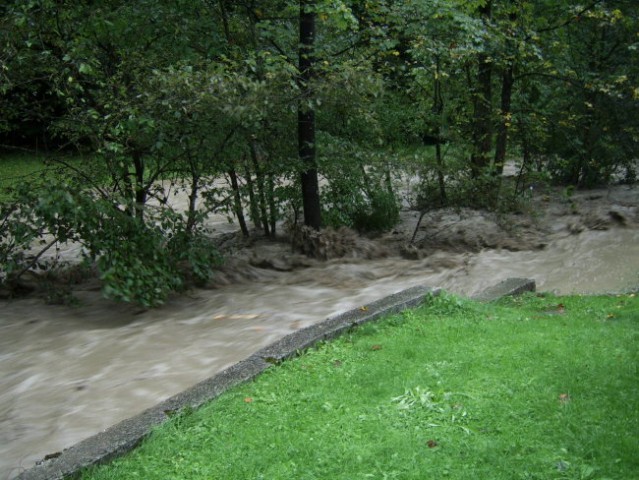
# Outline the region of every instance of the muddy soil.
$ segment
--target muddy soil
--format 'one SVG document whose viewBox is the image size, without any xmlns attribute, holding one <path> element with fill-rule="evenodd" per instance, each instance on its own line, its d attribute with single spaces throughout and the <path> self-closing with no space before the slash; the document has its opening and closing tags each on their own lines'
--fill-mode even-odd
<svg viewBox="0 0 639 480">
<path fill-rule="evenodd" d="M 402 211 L 400 223 L 390 232 L 379 235 L 360 236 L 347 228 L 326 233 L 323 259 L 313 259 L 295 252 L 286 236 L 277 241 L 258 239 L 244 240 L 234 234 L 226 236 L 220 245 L 230 254 L 227 265 L 220 270 L 209 286 L 226 285 L 238 281 L 264 277 L 264 270 L 279 271 L 294 271 L 312 267 L 328 266 L 345 262 L 363 262 L 376 259 L 398 257 L 410 260 L 421 260 L 424 264 L 439 268 L 456 268 L 464 264 L 466 260 L 459 261 L 457 254 L 471 255 L 486 250 L 515 252 L 544 251 L 553 241 L 587 232 L 618 230 L 634 231 L 639 228 L 639 188 L 624 186 L 615 186 L 609 188 L 576 192 L 567 195 L 565 189 L 557 188 L 531 193 L 530 197 L 519 202 L 514 212 L 500 213 L 473 210 L 466 208 L 457 209 L 449 208 L 423 212 L 406 209 Z"/>
</svg>

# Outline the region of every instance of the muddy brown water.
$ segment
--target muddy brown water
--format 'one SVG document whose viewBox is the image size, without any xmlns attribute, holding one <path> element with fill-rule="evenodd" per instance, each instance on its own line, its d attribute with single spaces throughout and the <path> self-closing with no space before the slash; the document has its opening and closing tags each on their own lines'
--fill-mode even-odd
<svg viewBox="0 0 639 480">
<path fill-rule="evenodd" d="M 614 228 L 606 231 L 589 230 L 576 235 L 556 236 L 544 250 L 514 252 L 488 249 L 474 254 L 438 253 L 423 260 L 412 261 L 394 257 L 375 260 L 333 262 L 292 272 L 269 272 L 261 279 L 211 290 L 200 290 L 172 300 L 163 308 L 147 312 L 102 300 L 96 292 L 80 292 L 81 307 L 49 306 L 36 298 L 0 303 L 0 478 L 12 478 L 45 455 L 67 447 L 157 403 L 222 370 L 286 334 L 324 319 L 330 315 L 361 306 L 384 296 L 418 284 L 441 287 L 453 293 L 471 295 L 503 279 L 514 276 L 535 278 L 538 289 L 562 294 L 625 291 L 639 286 L 639 229 Z"/>
</svg>

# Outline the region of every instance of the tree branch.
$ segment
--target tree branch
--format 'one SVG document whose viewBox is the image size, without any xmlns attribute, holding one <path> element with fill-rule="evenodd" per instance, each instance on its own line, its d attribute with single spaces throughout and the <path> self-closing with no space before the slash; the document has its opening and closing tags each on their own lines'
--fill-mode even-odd
<svg viewBox="0 0 639 480">
<path fill-rule="evenodd" d="M 575 14 L 571 16 L 567 19 L 555 25 L 542 29 L 536 31 L 536 34 L 543 33 L 563 28 L 574 22 L 582 15 L 588 11 L 591 10 L 598 5 L 606 1 L 604 0 L 595 0 L 585 7 L 580 10 Z M 531 38 L 529 35 L 527 38 L 527 40 Z"/>
</svg>

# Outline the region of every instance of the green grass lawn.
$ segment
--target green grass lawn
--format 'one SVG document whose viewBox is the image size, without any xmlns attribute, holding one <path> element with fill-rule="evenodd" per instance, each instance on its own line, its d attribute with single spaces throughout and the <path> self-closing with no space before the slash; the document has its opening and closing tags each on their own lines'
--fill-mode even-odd
<svg viewBox="0 0 639 480">
<path fill-rule="evenodd" d="M 182 413 L 155 431 L 143 445 L 125 457 L 86 473 L 84 479 L 490 479 L 639 479 L 639 298 L 634 295 L 587 297 L 526 296 L 490 304 L 479 304 L 444 295 L 429 299 L 424 306 L 364 327 L 271 369 L 252 382 L 239 386 L 195 412 Z"/>
<path fill-rule="evenodd" d="M 23 182 L 31 182 L 41 173 L 47 168 L 44 155 L 26 154 L 6 154 L 0 157 L 0 201 L 8 198 L 7 189 Z"/>
<path fill-rule="evenodd" d="M 22 185 L 26 185 L 35 190 L 43 185 L 49 184 L 51 180 L 58 180 L 74 177 L 74 168 L 78 171 L 85 170 L 86 178 L 100 183 L 100 178 L 104 184 L 108 184 L 109 178 L 101 168 L 100 162 L 95 162 L 95 157 L 89 154 L 55 152 L 47 154 L 25 153 L 0 155 L 0 203 L 12 200 L 11 190 Z M 91 170 L 86 172 L 88 166 Z"/>
</svg>

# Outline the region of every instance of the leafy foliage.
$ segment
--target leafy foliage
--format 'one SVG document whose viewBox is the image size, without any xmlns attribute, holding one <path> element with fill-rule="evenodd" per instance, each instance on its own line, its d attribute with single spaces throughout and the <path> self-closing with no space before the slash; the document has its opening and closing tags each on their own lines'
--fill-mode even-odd
<svg viewBox="0 0 639 480">
<path fill-rule="evenodd" d="M 87 192 L 77 192 L 62 183 L 50 183 L 35 191 L 30 186 L 19 189 L 16 204 L 3 206 L 1 273 L 9 284 L 27 269 L 36 266 L 27 254 L 32 243 L 39 238 L 48 238 L 51 244 L 74 241 L 80 244 L 85 260 L 96 262 L 106 296 L 120 301 L 135 302 L 148 307 L 157 306 L 166 300 L 170 292 L 180 289 L 191 276 L 201 282 L 206 280 L 218 258 L 215 250 L 200 232 L 187 232 L 185 218 L 167 209 L 161 210 L 150 223 L 128 214 L 109 201 L 93 196 Z"/>
<path fill-rule="evenodd" d="M 349 226 L 365 232 L 389 229 L 398 219 L 396 179 L 415 174 L 421 210 L 453 204 L 495 209 L 512 202 L 512 191 L 502 177 L 505 162 L 517 162 L 518 176 L 514 192 L 521 195 L 532 181 L 541 177 L 579 187 L 637 179 L 639 98 L 636 26 L 639 21 L 636 1 L 610 0 L 591 2 L 429 0 L 393 1 L 338 0 L 290 1 L 167 0 L 68 2 L 49 0 L 11 1 L 0 6 L 0 145 L 11 148 L 48 144 L 86 153 L 81 163 L 61 161 L 58 166 L 70 183 L 57 184 L 58 193 L 44 188 L 41 209 L 25 214 L 38 200 L 19 195 L 3 212 L 3 257 L 8 266 L 48 231 L 60 241 L 82 239 L 113 287 L 110 296 L 154 305 L 183 284 L 177 264 L 188 259 L 199 282 L 207 273 L 202 224 L 210 211 L 235 216 L 245 237 L 257 231 L 274 237 L 282 219 L 297 223 L 307 197 L 321 195 L 325 226 Z M 184 218 L 162 207 L 159 214 L 147 204 L 167 202 L 161 180 L 183 189 L 190 199 Z M 300 43 L 300 13 L 316 21 L 313 36 Z M 298 135 L 311 122 L 317 128 L 312 141 Z M 323 181 L 319 189 L 306 182 L 315 169 Z M 25 263 L 4 269 L 20 274 Z"/>
</svg>

